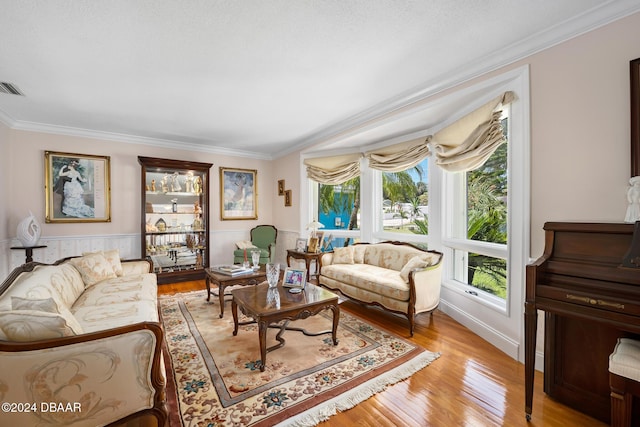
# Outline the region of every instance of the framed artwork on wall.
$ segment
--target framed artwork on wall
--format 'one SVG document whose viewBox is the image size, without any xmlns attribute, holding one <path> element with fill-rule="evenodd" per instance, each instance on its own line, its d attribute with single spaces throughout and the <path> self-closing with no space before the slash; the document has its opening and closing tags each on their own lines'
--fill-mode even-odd
<svg viewBox="0 0 640 427">
<path fill-rule="evenodd" d="M 254 220 L 258 218 L 257 211 L 257 170 L 241 169 L 220 167 L 220 208 L 221 220 Z"/>
<path fill-rule="evenodd" d="M 91 155 L 45 151 L 45 222 L 50 223 L 79 222 L 110 222 L 110 157 Z"/>
<path fill-rule="evenodd" d="M 285 193 L 285 181 L 283 178 L 282 180 L 278 180 L 278 194 L 279 196 L 283 196 Z"/>
<path fill-rule="evenodd" d="M 284 201 L 284 205 L 285 207 L 289 207 L 292 206 L 292 197 L 291 190 L 285 190 L 284 194 L 285 198 Z"/>
</svg>

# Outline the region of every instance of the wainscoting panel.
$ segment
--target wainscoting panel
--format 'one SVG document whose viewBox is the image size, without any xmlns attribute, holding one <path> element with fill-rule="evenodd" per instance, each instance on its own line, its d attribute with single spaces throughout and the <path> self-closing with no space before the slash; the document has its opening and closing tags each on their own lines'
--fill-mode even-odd
<svg viewBox="0 0 640 427">
<path fill-rule="evenodd" d="M 62 258 L 81 255 L 85 252 L 92 252 L 102 250 L 119 249 L 121 257 L 125 259 L 140 259 L 140 234 L 119 234 L 112 235 L 74 236 L 42 237 L 39 242 L 40 246 L 45 244 L 47 248 L 33 249 L 33 260 L 47 264 L 52 263 Z M 210 265 L 232 263 L 236 242 L 250 239 L 249 230 L 214 231 L 210 230 L 211 245 L 210 252 L 211 256 Z M 11 247 L 22 246 L 17 239 L 8 239 L 0 242 L 5 257 L 0 257 L 0 277 L 4 280 L 12 270 L 25 262 L 25 250 L 12 250 Z M 278 230 L 278 234 L 273 261 L 286 267 L 286 250 L 294 248 L 296 239 L 300 236 L 298 232 L 283 230 Z"/>
</svg>

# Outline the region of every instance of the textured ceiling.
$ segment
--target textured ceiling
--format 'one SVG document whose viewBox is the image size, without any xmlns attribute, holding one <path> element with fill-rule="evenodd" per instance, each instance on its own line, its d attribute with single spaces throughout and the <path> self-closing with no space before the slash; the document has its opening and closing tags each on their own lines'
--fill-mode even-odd
<svg viewBox="0 0 640 427">
<path fill-rule="evenodd" d="M 326 0 L 203 0 L 199 1 L 81 0 L 0 0 L 0 81 L 14 83 L 26 96 L 0 95 L 0 119 L 12 127 L 170 145 L 234 154 L 272 157 L 327 139 L 392 111 L 404 102 L 477 75 L 585 31 L 640 10 L 640 0 L 460 0 L 456 1 Z M 372 134 L 365 144 L 383 136 Z"/>
</svg>

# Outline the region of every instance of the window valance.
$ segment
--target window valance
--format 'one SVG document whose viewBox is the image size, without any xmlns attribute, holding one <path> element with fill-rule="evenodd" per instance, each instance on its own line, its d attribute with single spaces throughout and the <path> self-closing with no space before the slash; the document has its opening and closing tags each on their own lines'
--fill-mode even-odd
<svg viewBox="0 0 640 427">
<path fill-rule="evenodd" d="M 422 161 L 430 154 L 430 150 L 427 144 L 429 137 L 422 137 L 417 139 L 366 152 L 365 156 L 368 160 L 371 168 L 387 172 L 397 172 L 406 170 L 414 167 Z"/>
<path fill-rule="evenodd" d="M 303 161 L 307 168 L 307 177 L 322 184 L 335 185 L 340 184 L 348 180 L 359 176 L 360 172 L 360 163 L 361 153 L 354 153 L 345 155 L 307 159 Z"/>
<path fill-rule="evenodd" d="M 508 105 L 515 100 L 514 92 L 508 91 L 499 96 L 445 128 L 436 133 L 432 139 L 432 149 L 436 158 L 436 164 L 448 171 L 454 172 L 459 171 L 470 171 L 482 166 L 495 150 L 505 141 L 502 126 L 500 122 L 501 112 L 495 110 L 500 106 Z"/>
</svg>

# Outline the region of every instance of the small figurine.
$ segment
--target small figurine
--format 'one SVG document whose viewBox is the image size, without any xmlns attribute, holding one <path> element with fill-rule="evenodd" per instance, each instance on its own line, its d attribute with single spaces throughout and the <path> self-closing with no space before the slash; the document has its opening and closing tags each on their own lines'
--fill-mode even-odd
<svg viewBox="0 0 640 427">
<path fill-rule="evenodd" d="M 200 194 L 202 191 L 202 180 L 200 176 L 196 176 L 194 180 L 193 187 L 193 192 L 196 194 Z"/>
<path fill-rule="evenodd" d="M 152 179 L 151 184 L 151 191 L 154 192 L 156 191 L 156 183 L 155 179 Z"/>
<path fill-rule="evenodd" d="M 640 176 L 636 176 L 631 178 L 629 182 L 630 186 L 627 192 L 627 197 L 629 205 L 626 213 L 625 222 L 632 223 L 640 220 Z"/>
<path fill-rule="evenodd" d="M 194 177 L 193 172 L 189 171 L 187 174 L 185 183 L 186 187 L 186 192 L 191 193 L 193 192 Z"/>
<path fill-rule="evenodd" d="M 171 191 L 174 192 L 178 192 L 182 189 L 179 181 L 179 177 L 178 172 L 174 172 L 174 173 L 171 177 Z"/>
<path fill-rule="evenodd" d="M 169 191 L 168 182 L 169 177 L 168 174 L 165 173 L 165 174 L 161 180 L 161 185 L 162 191 L 163 193 L 167 193 Z"/>
</svg>

